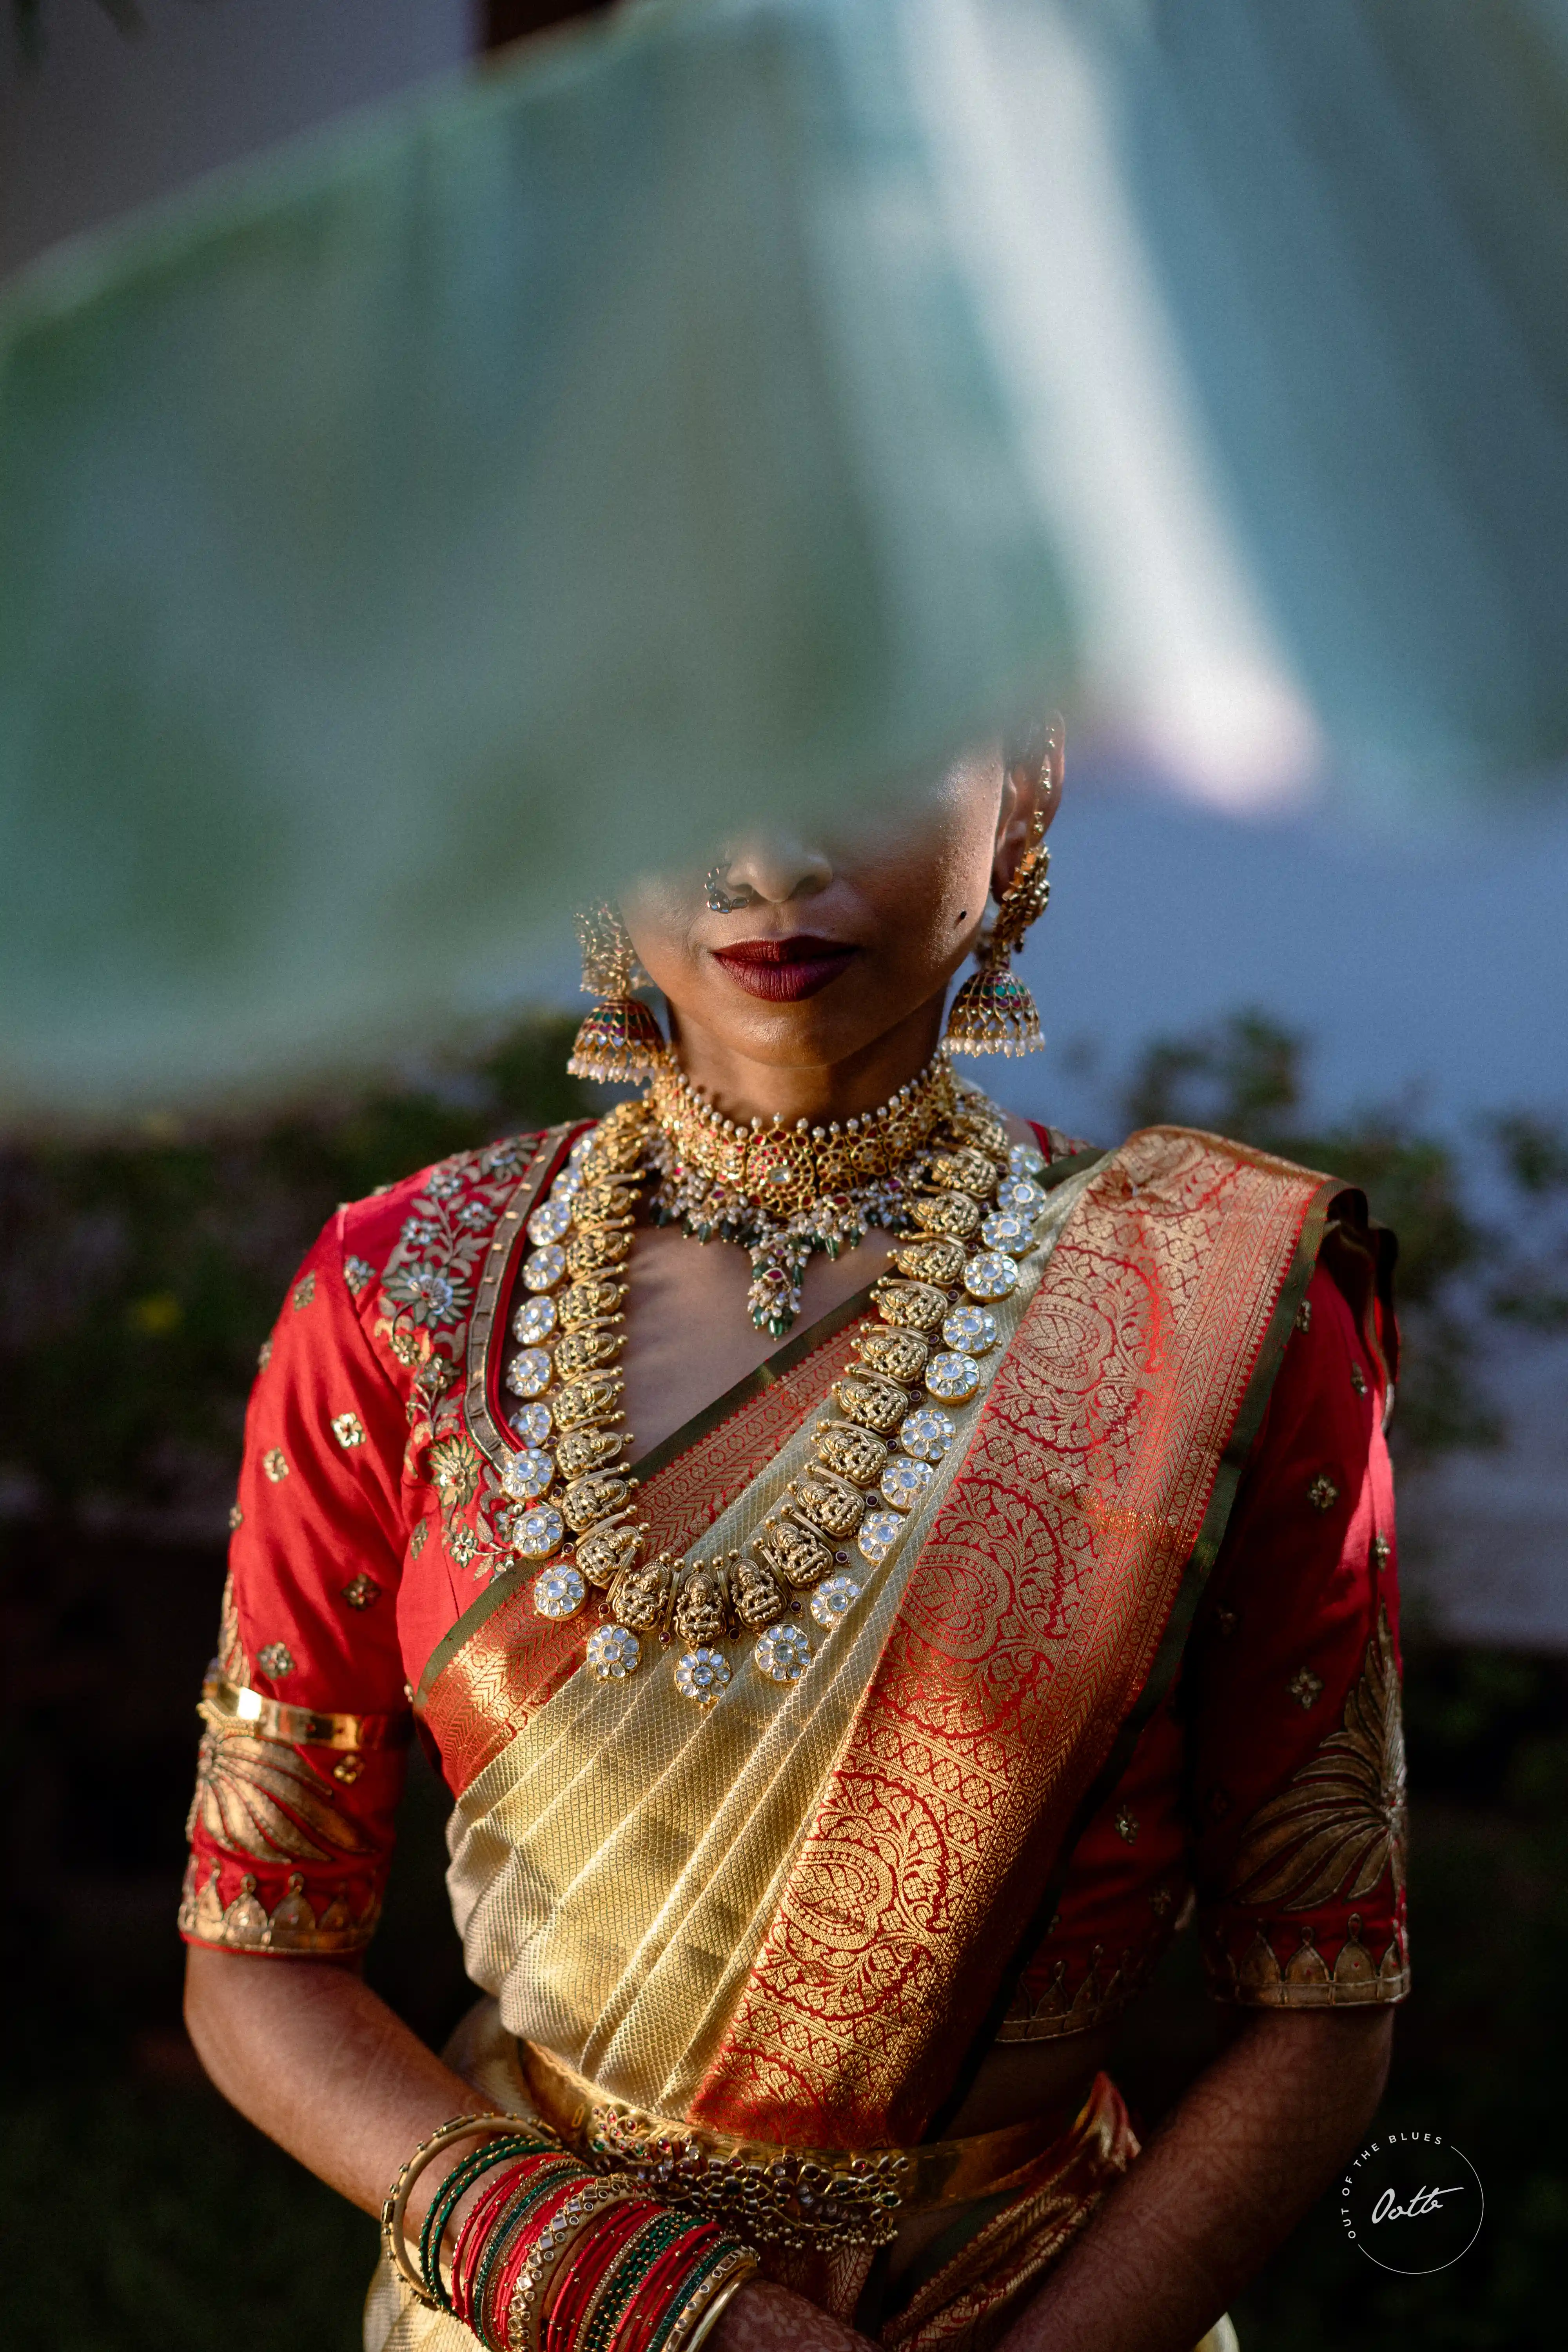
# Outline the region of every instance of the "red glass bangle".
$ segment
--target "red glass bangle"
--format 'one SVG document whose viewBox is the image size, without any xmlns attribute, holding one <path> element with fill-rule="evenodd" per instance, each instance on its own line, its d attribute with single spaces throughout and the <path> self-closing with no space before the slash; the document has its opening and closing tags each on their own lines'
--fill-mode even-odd
<svg viewBox="0 0 1568 2352">
<path fill-rule="evenodd" d="M 526 2229 L 514 2233 L 506 2250 L 490 2273 L 476 2332 L 487 2347 L 501 2347 L 508 2343 L 508 2318 L 515 2289 L 533 2243 Z"/>
<path fill-rule="evenodd" d="M 628 2325 L 623 2324 L 624 2352 L 648 2352 L 670 2315 L 672 2307 L 683 2303 L 700 2273 L 723 2242 L 724 2233 L 714 2224 L 700 2222 L 689 2231 L 658 2260 L 641 2286 Z"/>
<path fill-rule="evenodd" d="M 582 2329 L 623 2249 L 646 2225 L 658 2209 L 655 2200 L 637 2200 L 612 2208 L 587 2236 L 557 2288 L 540 2332 L 543 2352 L 573 2352 Z"/>
<path fill-rule="evenodd" d="M 466 2319 L 469 2299 L 468 2276 L 485 2231 L 501 2202 L 509 2196 L 513 2183 L 505 2176 L 487 2185 L 460 2225 L 452 2251 L 449 2290 L 450 2307 L 456 2316 Z"/>
<path fill-rule="evenodd" d="M 537 2240 L 526 2218 L 510 2232 L 507 2245 L 489 2273 L 474 2330 L 487 2347 L 504 2347 L 509 2342 L 508 2319 L 516 2285 Z M 572 2185 L 575 2186 L 584 2175 L 580 2172 Z"/>
<path fill-rule="evenodd" d="M 503 2263 L 498 2264 L 494 2291 L 486 2294 L 485 2328 L 481 2333 L 481 2341 L 504 2347 L 510 2341 L 510 2311 L 520 2279 L 544 2232 L 574 2195 L 595 2177 L 586 2167 L 575 2166 L 572 2177 L 530 2212 Z"/>
<path fill-rule="evenodd" d="M 472 2309 L 475 2269 L 502 2210 L 510 2204 L 523 2184 L 522 2167 L 513 2166 L 504 2169 L 476 2201 L 461 2225 L 453 2252 L 451 2276 L 451 2306 L 455 2315 L 468 2323 Z"/>
<path fill-rule="evenodd" d="M 526 2224 L 542 2203 L 559 2190 L 572 2189 L 583 2176 L 583 2168 L 562 2152 L 547 2163 L 528 2163 L 521 2168 L 524 2175 L 492 2218 L 481 2245 L 476 2238 L 470 2257 L 464 2268 L 464 2289 L 467 2309 L 458 2315 L 486 2341 L 482 2314 L 491 2300 L 487 2288 L 496 2268 L 505 2263 L 508 2244 L 521 2233 L 526 2248 L 532 2241 Z"/>
</svg>

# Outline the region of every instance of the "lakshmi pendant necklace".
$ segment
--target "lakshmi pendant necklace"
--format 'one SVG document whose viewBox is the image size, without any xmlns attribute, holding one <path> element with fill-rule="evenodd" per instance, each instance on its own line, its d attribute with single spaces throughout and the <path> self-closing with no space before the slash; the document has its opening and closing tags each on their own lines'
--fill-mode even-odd
<svg viewBox="0 0 1568 2352">
<path fill-rule="evenodd" d="M 776 1685 L 799 1681 L 816 1654 L 803 1614 L 830 1636 L 862 1596 L 861 1575 L 889 1559 L 984 1381 L 984 1360 L 1000 1337 L 992 1305 L 1011 1295 L 1039 1237 L 1041 1154 L 1010 1143 L 998 1114 L 943 1067 L 930 1069 L 880 1111 L 840 1129 L 734 1128 L 676 1076 L 615 1111 L 578 1143 L 530 1224 L 506 1386 L 520 1402 L 510 1424 L 521 1444 L 501 1472 L 511 1509 L 500 1524 L 521 1563 L 535 1566 L 533 1608 L 548 1619 L 575 1617 L 598 1594 L 602 1620 L 587 1636 L 584 1664 L 597 1680 L 620 1683 L 639 1670 L 650 1645 L 679 1645 L 674 1686 L 694 1703 L 711 1704 L 733 1678 L 726 1643 L 753 1636 L 753 1666 Z M 798 1312 L 800 1277 L 812 1249 L 852 1248 L 873 1222 L 902 1236 L 872 1294 L 876 1314 L 852 1336 L 858 1362 L 833 1387 L 837 1412 L 812 1431 L 815 1461 L 786 1490 L 743 1549 L 705 1558 L 645 1557 L 648 1526 L 635 1521 L 622 1403 L 625 1281 L 638 1198 L 650 1176 L 668 1188 L 663 1206 L 700 1239 L 753 1235 L 752 1321 L 781 1333 Z M 816 1186 L 837 1176 L 843 1191 L 813 1198 Z M 769 1207 L 760 1208 L 749 1188 L 767 1184 Z"/>
</svg>

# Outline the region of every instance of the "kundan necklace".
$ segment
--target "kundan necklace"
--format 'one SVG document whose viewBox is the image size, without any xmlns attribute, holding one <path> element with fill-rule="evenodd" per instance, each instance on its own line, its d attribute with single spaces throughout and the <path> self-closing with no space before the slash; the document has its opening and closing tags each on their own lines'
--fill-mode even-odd
<svg viewBox="0 0 1568 2352">
<path fill-rule="evenodd" d="M 859 1118 L 813 1129 L 806 1121 L 739 1124 L 724 1119 L 669 1060 L 656 1070 L 648 1090 L 648 1164 L 658 1178 L 650 1206 L 657 1223 L 679 1222 L 699 1242 L 720 1238 L 747 1249 L 753 1270 L 747 1307 L 754 1326 L 782 1339 L 799 1316 L 804 1273 L 813 1254 L 835 1256 L 859 1244 L 870 1226 L 897 1230 L 909 1222 L 908 1189 L 922 1178 L 921 1152 L 957 1108 L 958 1093 L 950 1063 L 941 1055 L 885 1105 Z"/>
<path fill-rule="evenodd" d="M 1011 1143 L 993 1107 L 934 1066 L 881 1110 L 842 1129 L 733 1128 L 678 1077 L 614 1111 L 578 1144 L 531 1221 L 506 1387 L 521 1401 L 510 1423 L 521 1444 L 501 1473 L 513 1508 L 503 1528 L 521 1562 L 536 1563 L 533 1607 L 546 1618 L 569 1619 L 601 1594 L 602 1621 L 587 1637 L 585 1664 L 598 1680 L 618 1683 L 637 1671 L 648 1642 L 680 1643 L 675 1687 L 699 1705 L 714 1701 L 733 1677 L 724 1643 L 752 1635 L 756 1670 L 779 1685 L 798 1681 L 815 1655 L 802 1611 L 830 1635 L 861 1596 L 860 1575 L 889 1559 L 984 1381 L 982 1360 L 999 1340 L 992 1306 L 1017 1287 L 1021 1262 L 1038 1245 L 1041 1154 Z M 798 1309 L 800 1275 L 811 1249 L 852 1247 L 872 1222 L 906 1235 L 873 1290 L 875 1314 L 852 1339 L 858 1362 L 833 1388 L 837 1412 L 812 1432 L 816 1463 L 789 1486 L 744 1549 L 707 1558 L 644 1557 L 648 1528 L 630 1517 L 637 1483 L 624 1463 L 622 1265 L 632 1249 L 636 1207 L 648 1178 L 672 1188 L 663 1205 L 699 1238 L 753 1234 L 753 1321 L 782 1332 Z M 828 1169 L 858 1180 L 826 1200 L 807 1196 Z M 755 1294 L 775 1268 L 784 1297 L 765 1315 Z M 773 1204 L 764 1211 L 743 1187 L 767 1181 Z"/>
</svg>

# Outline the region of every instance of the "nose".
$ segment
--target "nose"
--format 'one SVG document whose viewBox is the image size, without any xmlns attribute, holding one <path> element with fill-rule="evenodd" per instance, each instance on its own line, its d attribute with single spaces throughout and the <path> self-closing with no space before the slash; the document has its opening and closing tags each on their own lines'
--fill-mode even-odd
<svg viewBox="0 0 1568 2352">
<path fill-rule="evenodd" d="M 834 877 L 831 862 L 820 849 L 789 835 L 752 835 L 735 845 L 719 869 L 729 888 L 738 896 L 744 888 L 761 901 L 782 905 L 797 898 L 812 897 L 826 888 Z"/>
</svg>

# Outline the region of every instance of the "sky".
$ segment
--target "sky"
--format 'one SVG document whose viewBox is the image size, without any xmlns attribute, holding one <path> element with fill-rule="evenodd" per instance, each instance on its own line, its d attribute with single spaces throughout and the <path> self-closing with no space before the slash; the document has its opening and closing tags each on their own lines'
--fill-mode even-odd
<svg viewBox="0 0 1568 2352">
<path fill-rule="evenodd" d="M 1183 1034 L 1237 1010 L 1257 1007 L 1312 1041 L 1316 1100 L 1326 1110 L 1410 1100 L 1431 1123 L 1453 1133 L 1489 1110 L 1524 1106 L 1568 1113 L 1568 807 L 1530 815 L 1490 814 L 1431 835 L 1372 833 L 1323 803 L 1285 815 L 1240 817 L 1091 773 L 1075 789 L 1070 766 L 1068 794 L 1052 835 L 1052 901 L 1019 962 L 1040 1003 L 1049 1049 L 1038 1058 L 1007 1065 L 997 1085 L 1011 1105 L 1070 1127 L 1094 1118 L 1100 1102 L 1066 1049 L 1089 1040 L 1119 1066 L 1152 1036 Z"/>
</svg>

